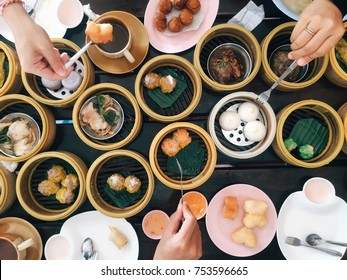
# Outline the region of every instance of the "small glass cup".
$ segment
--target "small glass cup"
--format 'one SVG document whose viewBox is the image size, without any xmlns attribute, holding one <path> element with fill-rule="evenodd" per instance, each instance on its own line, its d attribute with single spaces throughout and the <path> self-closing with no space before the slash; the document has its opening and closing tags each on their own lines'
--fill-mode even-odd
<svg viewBox="0 0 347 280">
<path fill-rule="evenodd" d="M 82 22 L 84 14 L 82 3 L 78 0 L 62 0 L 59 5 L 57 9 L 57 15 L 58 19 L 62 24 L 68 28 L 74 28 L 76 27 Z"/>
</svg>

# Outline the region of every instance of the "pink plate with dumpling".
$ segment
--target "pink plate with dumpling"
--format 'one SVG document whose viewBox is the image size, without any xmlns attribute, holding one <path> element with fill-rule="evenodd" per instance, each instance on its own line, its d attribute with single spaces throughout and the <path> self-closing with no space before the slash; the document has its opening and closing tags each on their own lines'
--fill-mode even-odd
<svg viewBox="0 0 347 280">
<path fill-rule="evenodd" d="M 209 204 L 206 215 L 206 225 L 208 233 L 212 241 L 219 249 L 228 254 L 239 257 L 246 257 L 254 255 L 265 249 L 270 243 L 275 236 L 277 225 L 277 213 L 272 201 L 263 191 L 253 186 L 246 184 L 235 184 L 224 188 L 217 193 L 212 199 Z M 244 201 L 249 199 L 256 200 L 263 200 L 268 206 L 266 214 L 268 220 L 265 226 L 253 229 L 257 240 L 257 245 L 251 249 L 242 244 L 235 243 L 231 237 L 234 232 L 243 226 L 243 218 L 245 214 L 243 207 Z M 237 197 L 239 208 L 238 214 L 234 220 L 224 218 L 222 212 L 224 204 L 224 198 L 227 196 L 233 196 Z"/>
</svg>

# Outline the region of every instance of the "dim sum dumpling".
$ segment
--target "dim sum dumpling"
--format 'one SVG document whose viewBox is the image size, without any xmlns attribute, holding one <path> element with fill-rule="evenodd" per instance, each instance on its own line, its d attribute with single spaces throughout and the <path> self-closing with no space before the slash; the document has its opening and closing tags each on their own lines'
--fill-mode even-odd
<svg viewBox="0 0 347 280">
<path fill-rule="evenodd" d="M 38 191 L 45 196 L 49 196 L 56 193 L 59 189 L 60 187 L 59 183 L 54 182 L 50 180 L 44 180 L 40 182 L 38 186 Z"/>
<path fill-rule="evenodd" d="M 176 140 L 179 144 L 180 148 L 182 148 L 182 149 L 191 143 L 192 139 L 189 134 L 189 133 L 186 129 L 182 128 L 178 128 L 173 134 L 173 135 L 172 139 Z"/>
<path fill-rule="evenodd" d="M 124 181 L 125 183 L 125 178 L 120 174 L 116 173 L 112 175 L 107 179 L 107 184 L 109 185 L 111 189 L 118 191 L 120 191 L 124 189 L 125 188 Z"/>
<path fill-rule="evenodd" d="M 133 193 L 137 192 L 140 189 L 141 185 L 141 180 L 134 175 L 130 175 L 125 179 L 124 184 L 125 187 L 129 193 Z"/>
<path fill-rule="evenodd" d="M 109 228 L 111 232 L 109 238 L 117 247 L 120 250 L 127 244 L 128 240 L 125 235 L 121 232 L 115 227 L 111 226 L 109 226 Z"/>
<path fill-rule="evenodd" d="M 243 221 L 244 225 L 248 228 L 262 227 L 266 225 L 268 220 L 267 221 L 267 217 L 264 215 L 258 215 L 246 213 L 243 219 Z"/>
<path fill-rule="evenodd" d="M 258 215 L 265 215 L 268 208 L 268 207 L 267 203 L 262 200 L 255 200 L 249 199 L 251 200 L 246 200 L 244 203 L 244 209 L 246 213 Z"/>
<path fill-rule="evenodd" d="M 61 187 L 56 193 L 56 199 L 62 204 L 68 204 L 74 201 L 75 196 L 74 192 L 73 192 L 65 187 Z"/>
<path fill-rule="evenodd" d="M 76 189 L 79 185 L 79 180 L 76 174 L 70 173 L 71 174 L 67 174 L 65 178 L 61 181 L 61 185 L 72 191 L 72 190 Z"/>
<path fill-rule="evenodd" d="M 64 168 L 62 166 L 58 165 L 52 165 L 52 166 L 47 172 L 48 179 L 52 181 L 57 183 L 62 181 L 66 176 L 66 172 Z"/>
</svg>

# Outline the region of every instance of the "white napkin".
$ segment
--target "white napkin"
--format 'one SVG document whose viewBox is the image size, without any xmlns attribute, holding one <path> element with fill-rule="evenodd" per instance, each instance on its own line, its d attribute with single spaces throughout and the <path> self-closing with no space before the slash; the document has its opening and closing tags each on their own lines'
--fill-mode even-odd
<svg viewBox="0 0 347 280">
<path fill-rule="evenodd" d="M 251 1 L 232 18 L 227 22 L 230 23 L 234 23 L 242 26 L 251 31 L 264 19 L 265 15 L 263 5 L 258 6 L 252 1 Z"/>
</svg>

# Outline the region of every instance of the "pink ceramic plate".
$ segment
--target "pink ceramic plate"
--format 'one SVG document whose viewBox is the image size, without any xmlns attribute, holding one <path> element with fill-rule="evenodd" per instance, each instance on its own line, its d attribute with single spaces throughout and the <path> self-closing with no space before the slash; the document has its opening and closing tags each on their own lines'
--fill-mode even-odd
<svg viewBox="0 0 347 280">
<path fill-rule="evenodd" d="M 245 257 L 254 255 L 260 252 L 267 247 L 274 237 L 277 225 L 277 212 L 270 198 L 261 190 L 253 186 L 245 184 L 236 184 L 224 188 L 213 197 L 209 204 L 206 216 L 206 225 L 208 233 L 212 241 L 219 249 L 228 254 L 239 257 Z M 243 224 L 242 220 L 244 216 L 243 204 L 246 199 L 260 199 L 266 202 L 268 206 L 267 217 L 269 222 L 262 228 L 255 228 L 254 231 L 257 237 L 257 245 L 253 248 L 248 248 L 242 244 L 234 243 L 231 238 L 232 233 L 244 225 Z M 237 217 L 233 220 L 223 218 L 222 211 L 224 203 L 224 198 L 227 196 L 235 196 L 237 197 L 240 210 Z"/>
<path fill-rule="evenodd" d="M 155 48 L 160 51 L 166 53 L 176 53 L 181 52 L 188 49 L 196 44 L 204 33 L 212 26 L 215 20 L 218 10 L 219 4 L 219 0 L 200 0 L 202 8 L 201 9 L 204 13 L 204 18 L 197 30 L 192 30 L 178 33 L 177 35 L 172 36 L 168 36 L 163 33 L 158 31 L 154 25 L 153 20 L 155 15 L 158 10 L 158 6 L 159 0 L 150 0 L 148 4 L 145 12 L 144 21 L 144 26 L 146 27 L 149 37 L 150 44 Z"/>
</svg>

